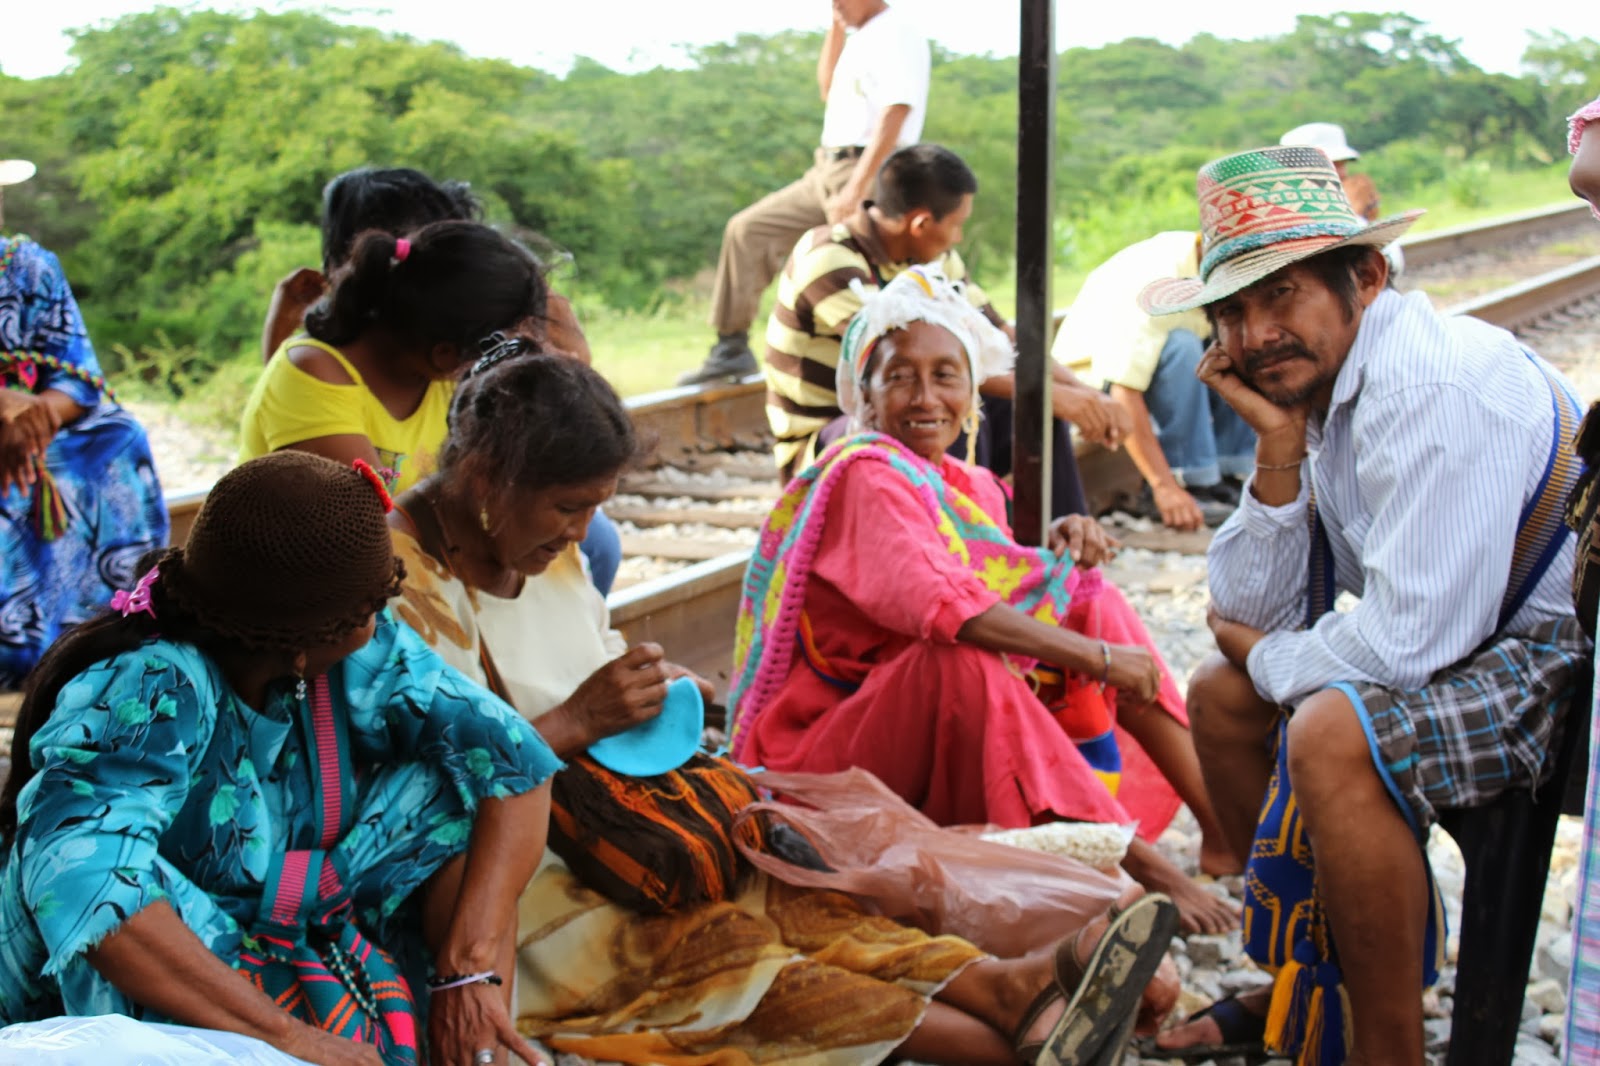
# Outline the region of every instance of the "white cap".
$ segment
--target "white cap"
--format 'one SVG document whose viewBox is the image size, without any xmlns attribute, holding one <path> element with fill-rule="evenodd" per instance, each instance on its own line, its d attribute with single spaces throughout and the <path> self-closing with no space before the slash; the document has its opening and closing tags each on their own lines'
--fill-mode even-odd
<svg viewBox="0 0 1600 1066">
<path fill-rule="evenodd" d="M 1344 130 L 1339 124 L 1316 122 L 1299 126 L 1285 133 L 1280 139 L 1280 146 L 1307 146 L 1321 149 L 1335 163 L 1359 158 L 1359 153 L 1348 144 Z"/>
<path fill-rule="evenodd" d="M 0 186 L 15 185 L 29 180 L 36 172 L 36 165 L 29 161 L 18 159 L 0 160 Z"/>
</svg>

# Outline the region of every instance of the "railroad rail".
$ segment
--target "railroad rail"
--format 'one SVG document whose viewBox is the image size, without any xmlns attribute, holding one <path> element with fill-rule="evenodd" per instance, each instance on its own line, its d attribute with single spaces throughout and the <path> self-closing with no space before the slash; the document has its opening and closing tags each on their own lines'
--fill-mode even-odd
<svg viewBox="0 0 1600 1066">
<path fill-rule="evenodd" d="M 1403 237 L 1398 243 L 1403 248 L 1408 268 L 1428 267 L 1470 254 L 1494 250 L 1507 245 L 1555 235 L 1589 224 L 1589 207 L 1580 201 L 1525 212 L 1493 220 Z"/>
<path fill-rule="evenodd" d="M 654 444 L 656 462 L 686 469 L 702 468 L 709 455 L 722 451 L 767 449 L 767 424 L 764 406 L 764 383 L 758 374 L 738 381 L 694 388 L 678 388 L 632 397 L 625 402 L 644 438 Z M 183 543 L 206 495 L 206 489 L 170 494 L 166 498 L 173 543 Z"/>
<path fill-rule="evenodd" d="M 1600 292 L 1600 255 L 1547 273 L 1450 308 L 1451 313 L 1470 315 L 1514 331 L 1529 325 L 1547 315 Z"/>
</svg>

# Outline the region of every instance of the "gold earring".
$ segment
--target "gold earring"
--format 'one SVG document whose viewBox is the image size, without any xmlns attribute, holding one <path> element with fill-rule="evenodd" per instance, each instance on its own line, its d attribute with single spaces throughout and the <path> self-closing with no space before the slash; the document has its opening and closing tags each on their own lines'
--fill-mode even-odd
<svg viewBox="0 0 1600 1066">
<path fill-rule="evenodd" d="M 480 524 L 482 529 L 485 533 L 489 533 L 490 529 L 490 520 L 488 514 L 486 505 L 480 509 Z"/>
</svg>

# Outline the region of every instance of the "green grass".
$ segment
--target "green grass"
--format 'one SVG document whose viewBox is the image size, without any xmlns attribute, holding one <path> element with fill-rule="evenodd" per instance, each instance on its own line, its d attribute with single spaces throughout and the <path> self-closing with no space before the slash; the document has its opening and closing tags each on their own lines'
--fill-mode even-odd
<svg viewBox="0 0 1600 1066">
<path fill-rule="evenodd" d="M 1424 208 L 1428 212 L 1416 223 L 1411 232 L 1423 233 L 1536 209 L 1575 202 L 1567 181 L 1568 161 L 1564 160 L 1540 170 L 1510 172 L 1489 170 L 1483 174 L 1481 183 L 1473 183 L 1476 204 L 1463 204 L 1460 200 L 1459 177 L 1432 184 L 1411 195 L 1391 201 L 1387 196 L 1382 207 L 1386 214 L 1414 208 Z"/>
<path fill-rule="evenodd" d="M 596 367 L 625 396 L 673 387 L 678 374 L 698 366 L 716 337 L 705 321 L 710 303 L 703 298 L 686 298 L 652 314 L 610 312 L 604 309 L 581 315 Z"/>
</svg>

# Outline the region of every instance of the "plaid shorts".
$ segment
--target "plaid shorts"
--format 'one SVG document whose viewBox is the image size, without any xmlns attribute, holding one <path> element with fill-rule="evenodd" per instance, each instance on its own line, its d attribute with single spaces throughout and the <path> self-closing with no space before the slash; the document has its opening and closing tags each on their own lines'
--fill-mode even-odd
<svg viewBox="0 0 1600 1066">
<path fill-rule="evenodd" d="M 1349 697 L 1361 716 L 1375 762 L 1387 772 L 1387 784 L 1396 801 L 1408 809 L 1419 834 L 1435 821 L 1435 810 L 1483 805 L 1507 789 L 1532 788 L 1547 778 L 1552 768 L 1545 757 L 1560 739 L 1560 728 L 1574 694 L 1573 683 L 1593 650 L 1574 617 L 1541 624 L 1525 636 L 1503 636 L 1473 653 L 1470 657 L 1438 672 L 1420 690 L 1400 692 L 1372 683 L 1343 683 L 1333 686 Z"/>
</svg>

